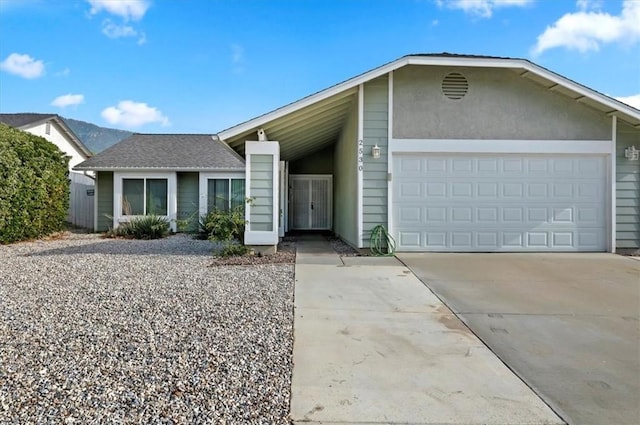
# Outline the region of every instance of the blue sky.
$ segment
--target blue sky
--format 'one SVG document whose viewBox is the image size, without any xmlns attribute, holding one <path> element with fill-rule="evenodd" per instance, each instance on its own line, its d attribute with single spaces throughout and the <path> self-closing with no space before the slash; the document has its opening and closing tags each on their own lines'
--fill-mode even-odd
<svg viewBox="0 0 640 425">
<path fill-rule="evenodd" d="M 49 112 L 110 127 L 150 133 L 214 133 L 284 105 L 407 54 L 448 52 L 525 58 L 605 94 L 616 97 L 640 109 L 640 0 L 233 0 L 0 0 L 0 112 Z"/>
</svg>

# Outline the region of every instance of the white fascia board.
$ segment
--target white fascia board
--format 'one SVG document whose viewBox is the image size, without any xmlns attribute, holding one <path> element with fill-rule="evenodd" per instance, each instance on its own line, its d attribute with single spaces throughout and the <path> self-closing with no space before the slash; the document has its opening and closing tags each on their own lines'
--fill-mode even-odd
<svg viewBox="0 0 640 425">
<path fill-rule="evenodd" d="M 528 61 L 520 61 L 523 68 L 528 71 L 541 76 L 558 85 L 563 86 L 577 93 L 582 96 L 589 98 L 610 108 L 620 112 L 628 115 L 636 119 L 640 120 L 640 111 L 634 109 L 610 97 L 600 93 L 566 78 L 560 75 L 543 68 Z"/>
<path fill-rule="evenodd" d="M 476 67 L 499 68 L 522 68 L 525 63 L 528 62 L 518 59 L 499 59 L 485 58 L 459 57 L 415 56 L 407 57 L 407 65 L 426 65 L 435 66 Z"/>
<path fill-rule="evenodd" d="M 611 140 L 505 140 L 450 139 L 437 140 L 429 139 L 392 139 L 390 147 L 391 153 L 501 153 L 546 154 L 611 154 Z"/>
<path fill-rule="evenodd" d="M 94 155 L 91 152 L 64 121 L 63 119 L 58 116 L 53 118 L 53 121 L 59 125 L 63 131 L 68 137 L 74 147 L 75 146 L 79 153 L 85 160 Z"/>
</svg>

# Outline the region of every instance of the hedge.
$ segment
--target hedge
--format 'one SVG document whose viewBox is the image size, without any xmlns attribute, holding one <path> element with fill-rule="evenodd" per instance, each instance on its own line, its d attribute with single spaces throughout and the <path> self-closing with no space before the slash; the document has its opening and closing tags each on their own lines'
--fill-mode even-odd
<svg viewBox="0 0 640 425">
<path fill-rule="evenodd" d="M 0 243 L 5 244 L 17 241 L 39 238 L 63 229 L 69 205 L 68 157 L 53 144 L 43 138 L 0 124 Z"/>
</svg>

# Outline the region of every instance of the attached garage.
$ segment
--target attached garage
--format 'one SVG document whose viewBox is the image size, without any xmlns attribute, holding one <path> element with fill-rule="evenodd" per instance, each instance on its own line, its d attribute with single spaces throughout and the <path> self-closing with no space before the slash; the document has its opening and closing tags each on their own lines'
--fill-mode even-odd
<svg viewBox="0 0 640 425">
<path fill-rule="evenodd" d="M 281 199 L 282 221 L 294 229 L 329 229 L 355 248 L 370 249 L 375 230 L 383 226 L 395 240 L 397 251 L 499 252 L 636 252 L 640 247 L 640 111 L 524 59 L 460 55 L 444 53 L 406 56 L 219 133 L 220 138 L 240 154 L 260 135 L 278 143 L 281 160 L 296 170 L 290 174 L 329 174 L 332 190 L 328 198 L 315 199 L 313 182 L 288 179 L 289 188 Z"/>
<path fill-rule="evenodd" d="M 393 233 L 399 251 L 486 252 L 607 251 L 609 229 L 607 223 L 609 199 L 607 155 L 595 153 L 507 153 L 398 153 L 393 156 L 392 200 Z"/>
</svg>

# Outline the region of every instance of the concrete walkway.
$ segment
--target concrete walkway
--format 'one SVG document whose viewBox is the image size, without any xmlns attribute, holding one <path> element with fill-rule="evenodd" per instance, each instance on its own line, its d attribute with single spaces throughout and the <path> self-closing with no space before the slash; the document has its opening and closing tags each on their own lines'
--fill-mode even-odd
<svg viewBox="0 0 640 425">
<path fill-rule="evenodd" d="M 339 257 L 325 240 L 318 238 L 298 242 L 298 253 L 296 262 L 294 367 L 292 384 L 291 415 L 295 423 L 388 424 L 564 424 L 561 420 L 472 333 L 407 268 L 394 258 Z"/>
</svg>

